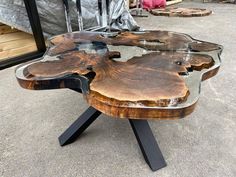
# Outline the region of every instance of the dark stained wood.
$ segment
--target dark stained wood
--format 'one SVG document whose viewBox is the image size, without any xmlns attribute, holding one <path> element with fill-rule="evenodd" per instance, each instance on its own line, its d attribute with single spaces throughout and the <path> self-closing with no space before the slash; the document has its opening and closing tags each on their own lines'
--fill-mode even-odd
<svg viewBox="0 0 236 177">
<path fill-rule="evenodd" d="M 202 76 L 202 81 L 206 80 L 214 76 L 218 73 L 220 66 L 217 66 L 217 67 L 204 73 Z"/>
<path fill-rule="evenodd" d="M 94 54 L 87 54 L 87 53 L 83 51 L 80 52 L 74 51 L 71 52 L 66 54 L 62 54 L 60 57 L 60 60 L 50 61 L 41 62 L 32 64 L 23 71 L 25 71 L 24 75 L 29 78 L 30 77 L 54 77 L 67 74 L 72 74 L 76 73 L 77 74 L 84 75 L 90 72 L 91 70 L 87 67 L 91 66 L 95 66 L 99 64 L 103 60 L 102 56 L 101 56 Z"/>
<path fill-rule="evenodd" d="M 74 43 L 94 41 L 101 42 L 103 42 L 107 44 L 116 46 L 120 45 L 129 46 L 136 46 L 141 47 L 147 50 L 155 50 L 155 51 L 159 50 L 163 51 L 170 50 L 176 51 L 177 50 L 184 50 L 188 48 L 187 44 L 193 40 L 189 37 L 189 36 L 176 33 L 174 33 L 166 31 L 149 31 L 148 33 L 142 32 L 135 33 L 125 32 L 114 34 L 114 36 L 108 36 L 97 33 L 91 33 L 91 34 L 80 32 L 82 33 L 68 33 L 61 36 L 59 36 L 51 40 L 52 44 L 57 45 L 61 44 L 61 41 L 65 40 L 69 40 L 74 42 Z M 64 43 L 65 47 L 63 48 L 67 48 L 67 43 Z M 51 54 L 56 54 L 53 50 Z M 71 47 L 70 50 L 73 50 L 73 47 Z"/>
<path fill-rule="evenodd" d="M 134 118 L 141 119 L 154 118 L 158 119 L 162 118 L 169 119 L 180 118 L 190 114 L 194 109 L 197 99 L 192 97 L 193 87 L 189 88 L 185 78 L 192 78 L 193 72 L 199 75 L 204 80 L 215 75 L 219 67 L 219 61 L 206 53 L 210 51 L 221 54 L 222 47 L 216 44 L 194 40 L 190 36 L 182 34 L 164 31 L 148 31 L 135 33 L 126 32 L 109 34 L 103 33 L 80 32 L 63 34 L 55 37 L 50 40 L 51 45 L 47 53 L 42 60 L 30 63 L 19 67 L 16 71 L 16 75 L 20 85 L 25 88 L 30 89 L 76 88 L 80 88 L 89 105 L 104 113 L 113 117 L 126 118 Z M 127 48 L 127 52 L 132 49 L 128 46 L 137 46 L 144 49 L 146 52 L 140 56 L 134 56 L 125 62 L 120 62 L 115 59 L 123 56 L 117 47 L 117 51 L 109 51 L 109 45 L 115 46 L 121 46 Z M 199 83 L 195 83 L 195 89 L 199 89 Z"/>
<path fill-rule="evenodd" d="M 196 17 L 207 16 L 211 14 L 213 12 L 210 10 L 198 8 L 186 8 L 170 7 L 172 8 L 159 9 L 155 9 L 150 11 L 151 14 L 158 16 L 162 16 L 177 17 Z"/>
<path fill-rule="evenodd" d="M 5 34 L 17 32 L 18 30 L 9 26 L 5 25 L 0 25 L 0 35 Z"/>
<path fill-rule="evenodd" d="M 198 42 L 194 42 L 189 45 L 190 50 L 197 52 L 204 52 L 211 51 L 219 49 L 219 45 L 211 43 L 205 42 L 204 43 L 200 42 L 200 43 Z"/>
</svg>

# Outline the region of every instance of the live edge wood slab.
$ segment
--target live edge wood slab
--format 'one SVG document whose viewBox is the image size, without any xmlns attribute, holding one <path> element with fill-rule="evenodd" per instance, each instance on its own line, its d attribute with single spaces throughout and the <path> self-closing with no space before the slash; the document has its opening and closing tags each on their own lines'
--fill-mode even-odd
<svg viewBox="0 0 236 177">
<path fill-rule="evenodd" d="M 168 119 L 181 118 L 193 112 L 200 93 L 200 87 L 201 81 L 208 79 L 216 74 L 220 66 L 220 55 L 222 51 L 222 46 L 207 42 L 196 40 L 185 34 L 165 31 L 145 31 L 141 32 L 128 32 L 112 33 L 90 32 L 77 32 L 64 34 L 53 37 L 49 40 L 50 46 L 45 54 L 41 59 L 27 63 L 16 68 L 16 76 L 20 85 L 24 88 L 34 90 L 63 88 L 80 89 L 89 105 L 109 116 L 120 118 L 145 119 Z"/>
</svg>

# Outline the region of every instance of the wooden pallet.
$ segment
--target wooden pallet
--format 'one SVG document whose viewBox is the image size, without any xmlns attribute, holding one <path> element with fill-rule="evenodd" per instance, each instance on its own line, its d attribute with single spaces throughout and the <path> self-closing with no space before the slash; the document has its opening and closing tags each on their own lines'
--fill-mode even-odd
<svg viewBox="0 0 236 177">
<path fill-rule="evenodd" d="M 4 24 L 0 23 L 0 61 L 1 61 L 18 56 L 31 52 L 36 51 L 37 49 L 33 36 L 24 32 L 18 30 L 10 27 Z"/>
</svg>

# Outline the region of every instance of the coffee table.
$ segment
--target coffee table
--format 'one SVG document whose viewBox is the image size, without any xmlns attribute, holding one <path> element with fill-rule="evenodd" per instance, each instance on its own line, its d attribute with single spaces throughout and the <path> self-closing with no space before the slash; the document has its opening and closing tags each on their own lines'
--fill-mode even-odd
<svg viewBox="0 0 236 177">
<path fill-rule="evenodd" d="M 221 45 L 211 43 L 194 39 L 188 35 L 180 33 L 165 31 L 141 31 L 139 32 L 115 32 L 111 33 L 99 32 L 78 32 L 68 33 L 56 36 L 48 40 L 49 46 L 48 50 L 42 58 L 20 65 L 15 71 L 17 80 L 21 87 L 28 89 L 37 90 L 67 88 L 74 90 L 82 94 L 90 107 L 59 137 L 59 142 L 61 146 L 71 143 L 97 119 L 101 113 L 102 113 L 114 118 L 128 119 L 131 125 L 144 157 L 150 168 L 154 171 L 167 165 L 149 126 L 147 120 L 152 119 L 178 119 L 186 116 L 193 112 L 200 94 L 200 90 L 201 82 L 212 77 L 218 72 L 221 62 L 220 55 L 223 49 Z"/>
</svg>

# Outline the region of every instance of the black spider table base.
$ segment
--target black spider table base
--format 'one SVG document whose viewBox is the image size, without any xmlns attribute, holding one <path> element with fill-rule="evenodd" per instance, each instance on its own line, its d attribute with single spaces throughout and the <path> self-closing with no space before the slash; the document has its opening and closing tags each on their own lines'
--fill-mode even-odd
<svg viewBox="0 0 236 177">
<path fill-rule="evenodd" d="M 160 149 L 158 145 L 147 121 L 148 120 L 141 120 L 129 119 L 132 128 L 137 140 L 144 157 L 145 160 L 152 170 L 153 171 L 155 171 L 162 168 L 166 166 L 166 163 Z M 90 107 L 68 128 L 59 138 L 59 142 L 61 146 L 63 146 L 71 143 L 75 141 L 90 125 L 91 124 L 100 116 L 101 112 L 92 107 Z"/>
</svg>

